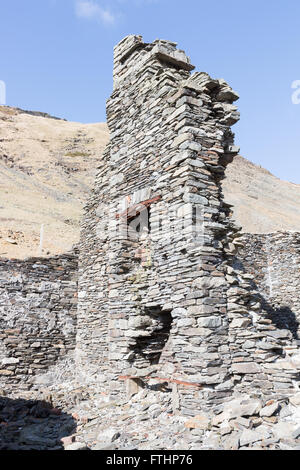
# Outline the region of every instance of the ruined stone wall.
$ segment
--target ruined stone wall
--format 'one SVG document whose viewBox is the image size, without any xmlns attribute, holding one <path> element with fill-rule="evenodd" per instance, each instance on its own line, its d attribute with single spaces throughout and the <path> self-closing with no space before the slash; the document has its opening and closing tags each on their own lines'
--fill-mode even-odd
<svg viewBox="0 0 300 470">
<path fill-rule="evenodd" d="M 261 296 L 261 301 L 265 310 L 273 321 L 279 328 L 288 330 L 292 333 L 294 340 L 294 344 L 298 344 L 300 332 L 300 298 L 299 294 L 300 284 L 300 233 L 294 232 L 277 232 L 268 234 L 245 234 L 243 237 L 244 246 L 240 251 L 236 261 L 236 265 L 253 276 L 253 280 L 254 286 L 258 291 Z"/>
<path fill-rule="evenodd" d="M 239 119 L 236 107 L 231 104 L 238 97 L 223 80 L 214 80 L 204 73 L 197 73 L 190 77 L 191 65 L 184 52 L 176 50 L 176 45 L 167 41 L 157 41 L 151 44 L 144 44 L 140 37 L 132 36 L 122 41 L 115 49 L 114 91 L 107 104 L 107 119 L 112 138 L 99 169 L 93 194 L 86 209 L 81 242 L 77 347 L 77 357 L 80 370 L 96 374 L 100 380 L 110 377 L 110 388 L 120 389 L 119 376 L 140 377 L 157 377 L 187 384 L 185 405 L 193 407 L 200 383 L 210 384 L 217 385 L 225 381 L 229 373 L 230 357 L 228 342 L 228 329 L 224 250 L 229 250 L 230 236 L 224 237 L 227 231 L 235 232 L 227 217 L 227 207 L 222 200 L 219 182 L 223 176 L 225 167 L 237 150 L 233 145 L 233 136 L 229 127 Z M 135 217 L 144 213 L 149 225 L 137 235 Z"/>
<path fill-rule="evenodd" d="M 281 361 L 291 334 L 286 330 L 279 330 L 263 309 L 251 275 L 235 266 L 235 255 L 243 243 L 239 241 L 240 233 L 230 217 L 230 207 L 224 202 L 220 183 L 227 165 L 238 151 L 230 128 L 240 117 L 233 103 L 239 96 L 222 80 L 215 80 L 205 73 L 190 73 L 193 68 L 188 57 L 171 42 L 158 40 L 146 45 L 139 36 L 129 36 L 117 45 L 114 52 L 114 90 L 107 104 L 107 119 L 111 138 L 99 167 L 94 189 L 86 208 L 82 228 L 80 252 L 78 323 L 76 351 L 77 368 L 82 380 L 94 380 L 98 387 L 114 395 L 125 389 L 122 380 L 126 381 L 129 392 L 163 382 L 173 389 L 173 407 L 188 415 L 198 414 L 199 404 L 204 407 L 220 403 L 236 390 L 268 395 L 281 390 L 292 390 L 295 370 L 285 370 Z"/>
<path fill-rule="evenodd" d="M 0 385 L 6 393 L 13 389 L 17 386 L 18 390 L 25 390 L 31 388 L 37 375 L 45 373 L 49 367 L 55 364 L 70 351 L 75 349 L 77 297 L 77 284 L 78 254 L 68 254 L 47 259 L 43 258 L 32 258 L 25 261 L 0 259 Z"/>
</svg>

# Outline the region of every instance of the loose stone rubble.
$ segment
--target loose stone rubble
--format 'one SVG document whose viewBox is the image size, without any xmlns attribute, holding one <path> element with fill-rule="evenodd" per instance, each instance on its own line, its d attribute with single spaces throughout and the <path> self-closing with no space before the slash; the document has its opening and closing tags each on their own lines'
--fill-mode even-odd
<svg viewBox="0 0 300 470">
<path fill-rule="evenodd" d="M 88 387 L 81 390 L 82 397 L 79 389 L 71 391 L 66 386 L 60 403 L 57 394 L 55 402 L 35 401 L 31 392 L 32 399 L 0 401 L 0 450 L 42 450 L 46 449 L 87 450 L 218 450 L 258 449 L 267 450 L 300 450 L 300 393 L 296 394 L 293 399 L 280 398 L 276 401 L 272 400 L 267 402 L 248 394 L 244 394 L 214 407 L 208 412 L 199 406 L 198 415 L 188 419 L 177 412 L 173 412 L 171 390 L 160 391 L 156 390 L 143 390 L 129 399 L 114 401 L 90 388 L 91 396 L 85 395 Z M 69 402 L 65 403 L 69 391 Z"/>
<path fill-rule="evenodd" d="M 76 421 L 72 416 L 52 407 L 48 402 L 32 400 L 18 399 L 13 400 L 12 398 L 0 397 L 0 450 L 63 450 L 64 446 L 63 437 L 76 429 Z"/>
<path fill-rule="evenodd" d="M 275 232 L 277 233 L 255 235 L 251 234 L 246 234 L 242 236 L 243 246 L 239 251 L 235 263 L 237 268 L 253 276 L 252 284 L 253 290 L 257 290 L 261 297 L 261 302 L 264 309 L 268 314 L 273 323 L 281 329 L 289 330 L 292 334 L 293 340 L 288 347 L 290 351 L 294 350 L 295 352 L 300 345 L 299 339 L 300 329 L 300 298 L 299 294 L 300 276 L 300 234 L 296 232 Z"/>
<path fill-rule="evenodd" d="M 50 448 L 63 447 L 68 450 L 105 449 L 300 449 L 300 396 L 299 385 L 300 359 L 298 338 L 300 235 L 295 233 L 259 235 L 242 234 L 232 219 L 230 206 L 224 201 L 220 184 L 227 166 L 238 152 L 230 127 L 240 119 L 234 103 L 239 97 L 223 79 L 213 80 L 207 73 L 191 72 L 194 68 L 183 51 L 178 50 L 174 42 L 158 40 L 146 45 L 140 36 L 127 36 L 114 49 L 114 90 L 106 106 L 111 140 L 100 162 L 94 189 L 86 206 L 80 245 L 77 317 L 74 312 L 77 301 L 76 257 L 56 258 L 51 267 L 41 260 L 22 264 L 6 260 L 0 262 L 0 294 L 3 332 L 0 353 L 4 374 L 0 370 L 2 393 L 6 400 L 27 399 L 30 406 L 20 406 L 23 421 L 17 420 L 18 427 L 30 425 L 30 411 L 39 401 L 51 403 L 52 408 L 62 410 L 67 421 L 71 417 L 77 424 L 62 436 L 59 427 L 51 428 L 53 416 L 45 416 L 44 429 L 53 429 Z M 0 402 L 0 428 L 14 423 Z M 34 445 L 31 441 L 12 433 L 14 446 Z"/>
<path fill-rule="evenodd" d="M 267 402 L 265 408 L 263 402 L 245 395 L 217 407 L 209 412 L 202 411 L 200 406 L 197 416 L 187 421 L 182 415 L 172 414 L 171 397 L 161 392 L 159 396 L 142 391 L 131 400 L 122 404 L 115 404 L 116 409 L 112 412 L 107 409 L 104 417 L 94 418 L 87 424 L 83 424 L 79 428 L 78 438 L 92 449 L 116 449 L 127 450 L 131 449 L 160 450 L 180 449 L 199 450 L 209 449 L 230 450 L 237 450 L 241 448 L 251 448 L 255 446 L 262 449 L 300 449 L 299 426 L 290 416 L 284 420 L 280 418 L 280 412 L 284 411 L 288 414 L 300 411 L 284 402 Z M 260 417 L 261 409 L 272 408 L 270 417 Z"/>
</svg>

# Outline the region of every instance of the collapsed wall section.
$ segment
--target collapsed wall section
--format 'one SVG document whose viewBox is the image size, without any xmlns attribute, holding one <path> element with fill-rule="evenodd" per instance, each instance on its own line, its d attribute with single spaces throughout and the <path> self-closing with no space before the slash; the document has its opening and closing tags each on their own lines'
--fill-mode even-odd
<svg viewBox="0 0 300 470">
<path fill-rule="evenodd" d="M 37 377 L 45 372 L 60 359 L 75 348 L 77 303 L 77 284 L 78 254 L 68 254 L 47 259 L 43 258 L 31 258 L 23 261 L 15 260 L 0 259 L 0 384 L 6 394 L 16 389 L 21 390 L 31 389 L 37 382 Z"/>
<path fill-rule="evenodd" d="M 299 294 L 300 282 L 300 234 L 297 232 L 278 232 L 267 234 L 245 234 L 243 237 L 244 246 L 240 251 L 236 261 L 236 265 L 253 276 L 253 287 L 257 289 L 261 297 L 262 306 L 269 316 L 278 327 L 287 330 L 291 333 L 294 340 L 294 346 L 300 345 L 300 298 Z M 292 350 L 292 343 L 290 347 Z"/>
<path fill-rule="evenodd" d="M 237 152 L 230 128 L 240 117 L 233 103 L 238 97 L 223 80 L 214 80 L 205 73 L 189 74 L 193 67 L 183 51 L 178 51 L 174 43 L 162 40 L 146 45 L 138 35 L 125 38 L 115 49 L 114 90 L 107 104 L 107 117 L 111 138 L 99 168 L 93 193 L 87 205 L 82 228 L 80 263 L 78 325 L 76 355 L 80 371 L 107 383 L 112 393 L 121 389 L 120 378 L 147 383 L 150 378 L 164 380 L 181 389 L 188 415 L 204 393 L 207 399 L 221 400 L 230 393 L 230 388 L 221 386 L 229 378 L 230 354 L 228 339 L 226 260 L 225 251 L 234 251 L 230 244 L 237 230 L 228 218 L 228 208 L 222 199 L 220 184 L 226 166 Z M 207 386 L 205 392 L 199 392 L 200 384 Z"/>
</svg>

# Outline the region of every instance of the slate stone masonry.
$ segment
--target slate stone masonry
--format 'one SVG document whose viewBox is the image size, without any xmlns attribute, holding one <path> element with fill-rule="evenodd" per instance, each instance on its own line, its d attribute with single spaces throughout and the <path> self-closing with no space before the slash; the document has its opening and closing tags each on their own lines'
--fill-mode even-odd
<svg viewBox="0 0 300 470">
<path fill-rule="evenodd" d="M 230 127 L 240 119 L 235 103 L 239 96 L 222 80 L 214 80 L 207 73 L 191 72 L 194 68 L 183 51 L 177 50 L 175 43 L 159 40 L 147 45 L 140 36 L 128 36 L 114 48 L 114 90 L 107 104 L 107 120 L 110 131 L 110 141 L 99 167 L 94 189 L 85 211 L 80 248 L 78 325 L 76 348 L 77 366 L 85 380 L 95 380 L 113 396 L 124 391 L 124 380 L 129 393 L 138 388 L 165 381 L 173 390 L 174 403 L 183 414 L 194 415 L 199 407 L 222 402 L 234 392 L 252 389 L 259 394 L 271 394 L 278 388 L 292 389 L 296 371 L 279 372 L 284 375 L 282 388 L 277 378 L 278 368 L 268 366 L 284 356 L 283 346 L 289 339 L 289 332 L 279 330 L 266 315 L 252 285 L 251 275 L 235 268 L 235 255 L 243 244 L 240 240 L 241 234 L 230 217 L 230 206 L 224 202 L 220 184 L 226 167 L 238 152 Z"/>
<path fill-rule="evenodd" d="M 77 305 L 77 289 L 78 255 L 75 253 L 51 258 L 31 258 L 23 261 L 15 260 L 0 259 L 0 386 L 7 393 L 18 390 L 29 390 L 34 386 L 36 376 L 45 372 L 61 358 L 75 348 Z"/>
<path fill-rule="evenodd" d="M 53 366 L 60 367 L 60 361 L 70 353 L 75 358 L 73 386 L 89 389 L 89 396 L 100 395 L 112 400 L 132 395 L 143 389 L 172 391 L 172 410 L 191 417 L 222 403 L 234 395 L 242 393 L 265 399 L 285 399 L 299 389 L 300 362 L 293 359 L 299 352 L 299 234 L 243 235 L 231 217 L 231 206 L 224 201 L 221 186 L 226 167 L 239 152 L 231 128 L 240 118 L 234 103 L 239 97 L 223 79 L 213 79 L 206 73 L 194 72 L 189 58 L 170 41 L 157 40 L 150 44 L 144 42 L 140 36 L 127 36 L 114 49 L 114 89 L 107 103 L 107 120 L 110 132 L 110 141 L 100 161 L 94 188 L 85 207 L 78 258 L 77 252 L 49 259 L 38 258 L 21 261 L 0 259 L 0 386 L 8 393 L 16 387 L 20 390 L 37 389 L 48 383 L 42 376 Z"/>
</svg>

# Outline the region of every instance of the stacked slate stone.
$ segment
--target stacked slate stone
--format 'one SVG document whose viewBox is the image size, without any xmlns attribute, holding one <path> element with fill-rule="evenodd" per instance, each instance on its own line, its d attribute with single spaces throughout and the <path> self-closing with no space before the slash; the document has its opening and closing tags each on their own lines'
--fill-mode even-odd
<svg viewBox="0 0 300 470">
<path fill-rule="evenodd" d="M 268 312 L 274 323 L 282 330 L 286 329 L 290 331 L 294 339 L 294 347 L 299 346 L 300 324 L 300 301 L 298 293 L 299 289 L 300 277 L 299 264 L 300 266 L 300 234 L 297 232 L 278 232 L 267 234 L 246 234 L 242 236 L 243 248 L 238 252 L 237 265 L 240 263 L 240 269 L 249 272 L 253 277 L 254 286 L 259 292 L 264 309 Z"/>
<path fill-rule="evenodd" d="M 0 259 L 0 387 L 7 393 L 18 390 L 30 390 L 34 385 L 36 376 L 44 373 L 61 358 L 75 348 L 77 305 L 78 254 L 70 254 L 48 258 L 31 258 L 23 261 Z"/>
<path fill-rule="evenodd" d="M 116 46 L 114 58 L 114 90 L 107 104 L 107 119 L 111 138 L 99 167 L 93 192 L 87 205 L 82 227 L 79 282 L 78 328 L 76 350 L 77 364 L 82 380 L 95 381 L 112 395 L 120 393 L 124 386 L 121 380 L 126 380 L 130 392 L 164 382 L 173 389 L 173 404 L 185 415 L 196 415 L 200 402 L 204 407 L 219 403 L 231 395 L 234 388 L 238 390 L 253 388 L 258 394 L 264 392 L 271 373 L 265 371 L 264 364 L 274 362 L 282 352 L 281 338 L 264 339 L 265 331 L 271 329 L 253 292 L 250 277 L 234 267 L 234 257 L 241 243 L 239 230 L 230 219 L 230 206 L 224 203 L 220 185 L 226 166 L 238 152 L 230 127 L 240 119 L 234 103 L 239 97 L 223 80 L 215 80 L 205 73 L 189 74 L 194 68 L 183 51 L 177 50 L 174 42 L 158 40 L 146 45 L 140 36 L 128 36 Z M 256 342 L 264 342 L 263 347 L 258 347 Z"/>
<path fill-rule="evenodd" d="M 300 343 L 299 338 L 300 331 L 299 320 L 300 305 L 298 292 L 300 280 L 299 266 L 300 262 L 300 234 L 293 232 L 277 232 L 269 234 L 244 234 L 241 240 L 242 245 L 235 260 L 235 266 L 239 273 L 248 273 L 252 293 L 256 292 L 257 303 L 261 305 L 263 315 L 256 316 L 255 320 L 260 338 L 256 335 L 256 355 L 264 359 L 265 374 L 273 374 L 271 379 L 265 375 L 261 386 L 270 390 L 274 389 L 278 393 L 293 393 L 294 384 L 299 381 L 299 370 L 295 361 L 289 361 L 288 365 L 285 360 L 274 363 L 272 348 L 274 352 L 280 346 L 279 352 L 287 357 L 297 355 Z M 266 355 L 269 351 L 269 357 L 262 356 L 264 348 Z"/>
</svg>

